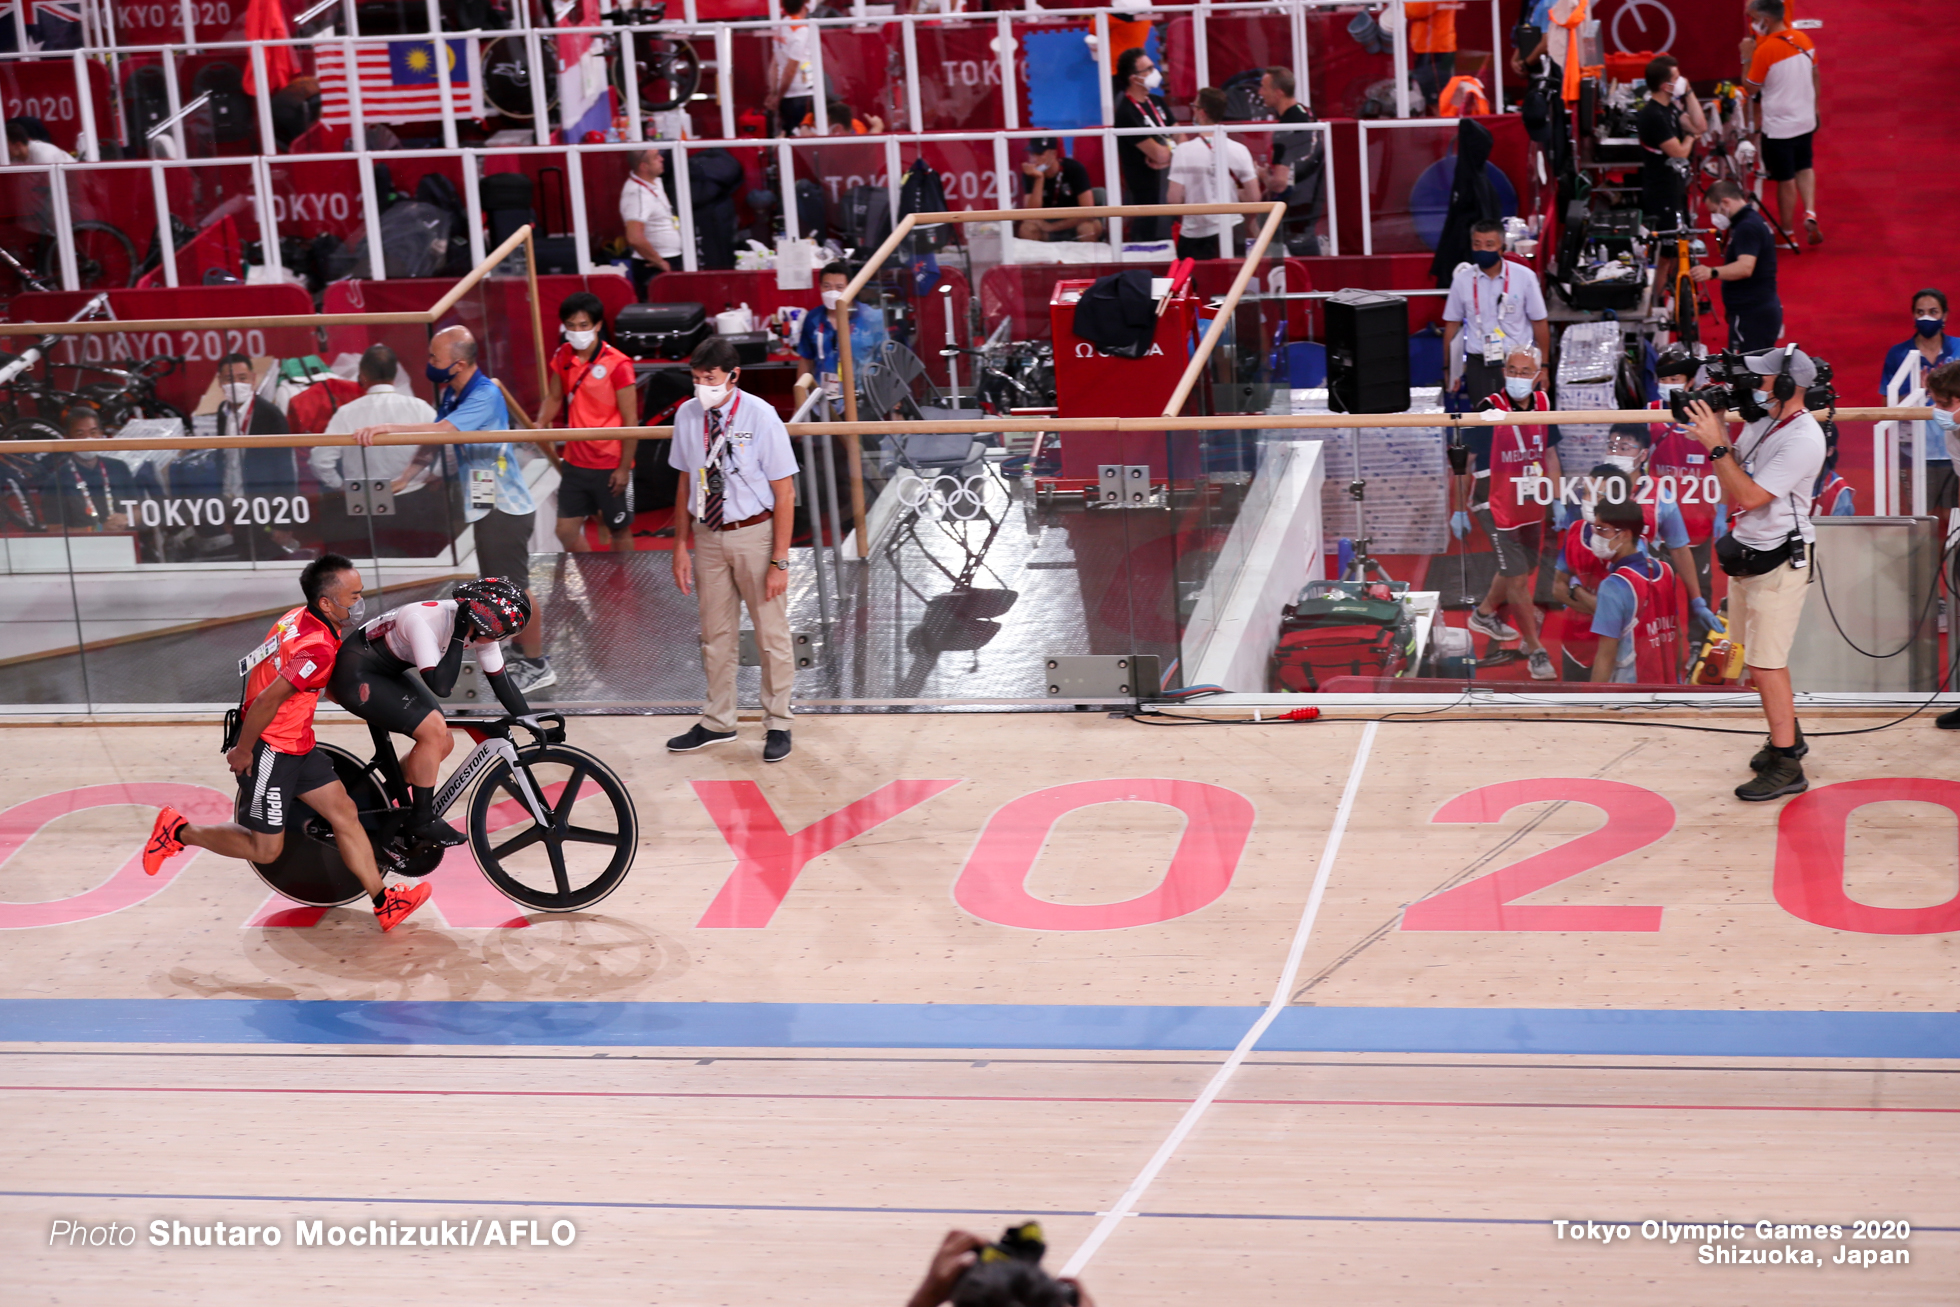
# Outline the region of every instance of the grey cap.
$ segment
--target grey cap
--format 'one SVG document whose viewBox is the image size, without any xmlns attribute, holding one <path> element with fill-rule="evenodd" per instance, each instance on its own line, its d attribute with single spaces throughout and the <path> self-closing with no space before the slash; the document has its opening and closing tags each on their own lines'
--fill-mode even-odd
<svg viewBox="0 0 1960 1307">
<path fill-rule="evenodd" d="M 1783 371 L 1786 348 L 1774 348 L 1746 355 L 1745 361 L 1752 372 L 1762 376 L 1774 377 Z M 1789 372 L 1798 386 L 1807 387 L 1816 382 L 1816 367 L 1813 359 L 1793 346 L 1788 347 Z"/>
</svg>

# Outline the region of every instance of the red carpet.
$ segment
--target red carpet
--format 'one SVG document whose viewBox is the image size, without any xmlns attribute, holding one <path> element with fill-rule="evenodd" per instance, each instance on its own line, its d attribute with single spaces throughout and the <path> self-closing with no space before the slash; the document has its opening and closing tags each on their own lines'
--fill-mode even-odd
<svg viewBox="0 0 1960 1307">
<path fill-rule="evenodd" d="M 1796 257 L 1779 254 L 1779 286 L 1785 313 L 1785 339 L 1834 364 L 1841 402 L 1861 406 L 1880 403 L 1879 377 L 1886 349 L 1911 335 L 1910 296 L 1929 285 L 1960 301 L 1960 274 L 1950 242 L 1960 187 L 1940 161 L 1947 156 L 1954 59 L 1960 48 L 1949 27 L 1955 10 L 1949 0 L 1901 0 L 1881 6 L 1850 0 L 1804 0 L 1799 16 L 1824 23 L 1808 33 L 1818 46 L 1822 85 L 1820 126 L 1814 146 L 1819 217 L 1827 242 Z M 1857 488 L 1859 512 L 1871 511 L 1871 423 L 1852 423 L 1841 428 L 1840 467 Z M 1764 198 L 1773 209 L 1775 185 L 1769 184 Z"/>
</svg>

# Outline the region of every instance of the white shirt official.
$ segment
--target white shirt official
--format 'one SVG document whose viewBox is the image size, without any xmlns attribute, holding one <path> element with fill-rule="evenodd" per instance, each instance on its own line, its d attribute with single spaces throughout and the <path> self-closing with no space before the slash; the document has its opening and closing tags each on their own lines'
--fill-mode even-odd
<svg viewBox="0 0 1960 1307">
<path fill-rule="evenodd" d="M 1529 267 L 1510 259 L 1502 259 L 1494 275 L 1485 273 L 1472 262 L 1461 263 L 1455 268 L 1442 316 L 1445 321 L 1463 323 L 1460 338 L 1464 357 L 1485 357 L 1492 332 L 1503 332 L 1503 352 L 1529 347 L 1534 343 L 1532 323 L 1546 319 L 1547 309 L 1537 276 Z"/>
<path fill-rule="evenodd" d="M 1223 151 L 1228 182 L 1225 193 L 1218 193 L 1215 187 L 1215 157 L 1210 136 L 1188 137 L 1173 149 L 1167 180 L 1184 186 L 1184 202 L 1192 204 L 1217 204 L 1238 202 L 1236 186 L 1253 181 L 1257 175 L 1253 159 L 1247 147 L 1236 140 L 1226 138 Z M 1186 239 L 1202 239 L 1228 232 L 1239 220 L 1235 215 L 1190 215 L 1183 218 L 1182 232 Z"/>
<path fill-rule="evenodd" d="M 722 409 L 724 430 L 728 435 L 718 460 L 723 476 L 723 523 L 742 521 L 774 508 L 774 492 L 769 482 L 796 475 L 798 468 L 785 424 L 772 405 L 740 389 Z M 698 521 L 705 507 L 705 485 L 701 475 L 709 450 L 705 413 L 699 399 L 689 399 L 675 413 L 669 465 L 680 471 L 688 489 L 689 511 Z"/>
<path fill-rule="evenodd" d="M 655 251 L 664 258 L 679 258 L 682 252 L 681 236 L 664 186 L 657 180 L 650 181 L 635 175 L 629 175 L 621 192 L 620 207 L 622 222 L 641 222 Z"/>
<path fill-rule="evenodd" d="M 356 446 L 320 446 L 311 450 L 308 463 L 315 475 L 327 489 L 340 489 L 348 476 L 364 479 L 387 478 L 391 483 L 412 465 L 418 447 L 413 445 L 387 445 L 364 448 Z M 435 422 L 435 410 L 424 401 L 389 384 L 372 386 L 365 394 L 336 409 L 325 430 L 325 435 L 350 435 L 367 426 L 397 423 L 426 424 Z M 421 488 L 434 476 L 434 469 L 426 466 L 409 482 L 402 493 Z"/>
</svg>

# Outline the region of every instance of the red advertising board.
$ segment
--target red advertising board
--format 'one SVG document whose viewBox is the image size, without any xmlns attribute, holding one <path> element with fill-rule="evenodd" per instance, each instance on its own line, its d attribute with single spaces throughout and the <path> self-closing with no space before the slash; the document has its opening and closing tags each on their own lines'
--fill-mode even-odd
<svg viewBox="0 0 1960 1307">
<path fill-rule="evenodd" d="M 54 143 L 64 149 L 73 151 L 83 124 L 73 61 L 68 58 L 52 58 L 44 60 L 10 60 L 0 63 L 0 105 L 7 119 L 25 115 L 39 118 L 45 124 Z M 91 98 L 98 141 L 112 137 L 114 131 L 108 71 L 97 62 L 88 65 Z"/>
</svg>

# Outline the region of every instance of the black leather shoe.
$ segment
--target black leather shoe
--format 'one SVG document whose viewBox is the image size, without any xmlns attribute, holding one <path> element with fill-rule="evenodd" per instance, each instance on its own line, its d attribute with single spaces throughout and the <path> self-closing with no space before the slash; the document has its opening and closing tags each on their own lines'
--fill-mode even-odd
<svg viewBox="0 0 1960 1307">
<path fill-rule="evenodd" d="M 791 734 L 790 730 L 771 730 L 767 732 L 763 757 L 765 762 L 778 762 L 788 757 L 792 749 Z"/>
<path fill-rule="evenodd" d="M 1940 715 L 1935 720 L 1935 724 L 1939 729 L 1948 730 L 1960 730 L 1960 707 Z"/>
<path fill-rule="evenodd" d="M 730 741 L 736 739 L 736 732 L 712 732 L 698 723 L 686 733 L 669 739 L 666 746 L 669 752 L 690 752 L 711 745 Z"/>
</svg>

